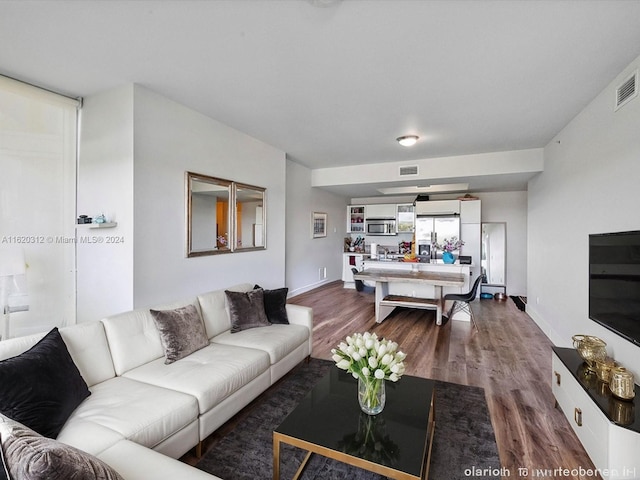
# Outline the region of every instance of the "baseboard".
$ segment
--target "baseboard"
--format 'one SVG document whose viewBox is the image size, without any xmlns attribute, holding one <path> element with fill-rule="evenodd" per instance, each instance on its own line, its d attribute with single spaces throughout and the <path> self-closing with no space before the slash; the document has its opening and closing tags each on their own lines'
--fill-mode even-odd
<svg viewBox="0 0 640 480">
<path fill-rule="evenodd" d="M 555 346 L 563 346 L 567 343 L 562 339 L 547 321 L 535 310 L 531 304 L 527 303 L 526 306 L 526 313 L 530 316 L 543 332 L 552 342 Z"/>
<path fill-rule="evenodd" d="M 288 298 L 290 298 L 302 294 L 319 287 L 326 284 L 336 281 L 336 279 L 324 279 L 324 280 L 308 285 L 298 288 L 294 290 L 289 290 L 288 294 Z"/>
</svg>

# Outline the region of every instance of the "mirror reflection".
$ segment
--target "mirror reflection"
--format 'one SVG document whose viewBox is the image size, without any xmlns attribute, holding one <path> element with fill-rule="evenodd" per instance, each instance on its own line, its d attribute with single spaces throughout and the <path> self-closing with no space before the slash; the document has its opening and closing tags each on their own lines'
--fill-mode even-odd
<svg viewBox="0 0 640 480">
<path fill-rule="evenodd" d="M 188 256 L 219 253 L 230 250 L 229 238 L 230 234 L 230 212 L 231 182 L 204 176 L 199 176 L 195 174 L 188 174 Z"/>
<path fill-rule="evenodd" d="M 236 183 L 235 194 L 236 228 L 235 242 L 235 249 L 244 249 L 260 247 L 265 247 L 264 196 L 264 189 L 259 187 L 250 186 Z"/>
<path fill-rule="evenodd" d="M 236 183 L 228 180 L 187 172 L 186 177 L 187 217 L 187 257 L 228 253 L 235 251 L 265 248 L 266 225 L 264 204 L 265 196 L 265 188 Z"/>
<path fill-rule="evenodd" d="M 483 283 L 493 285 L 506 285 L 506 222 L 496 222 L 494 223 L 482 223 L 481 265 L 482 267 Z"/>
</svg>

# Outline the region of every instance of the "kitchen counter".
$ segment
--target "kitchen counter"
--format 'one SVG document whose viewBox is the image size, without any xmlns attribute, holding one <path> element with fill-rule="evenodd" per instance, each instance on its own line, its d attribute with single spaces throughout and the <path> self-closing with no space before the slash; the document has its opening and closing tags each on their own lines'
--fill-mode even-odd
<svg viewBox="0 0 640 480">
<path fill-rule="evenodd" d="M 468 279 L 464 273 L 454 273 L 450 270 L 445 272 L 426 269 L 366 268 L 365 270 L 354 274 L 354 280 L 368 281 L 375 281 L 375 304 L 376 322 L 380 323 L 397 307 L 405 307 L 423 309 L 436 309 L 436 325 L 442 325 L 443 298 L 442 293 L 443 287 L 462 287 Z M 413 295 L 401 295 L 390 293 L 396 285 L 413 287 Z M 424 291 L 425 286 L 430 287 L 433 293 L 427 297 L 423 295 L 416 295 L 416 290 Z"/>
<path fill-rule="evenodd" d="M 464 293 L 469 291 L 471 283 L 471 265 L 457 263 L 451 264 L 445 264 L 441 260 L 436 263 L 427 263 L 363 259 L 361 271 L 374 271 L 378 273 L 382 271 L 397 272 L 421 272 L 439 274 L 458 274 L 465 280 L 455 285 L 444 284 L 439 287 L 427 284 L 420 284 L 411 281 L 403 282 L 399 279 L 389 284 L 383 295 L 394 295 L 406 297 L 425 298 L 440 298 L 447 293 Z M 471 321 L 469 316 L 465 311 L 457 312 L 453 320 Z M 448 311 L 451 301 L 447 306 L 443 303 L 439 306 L 444 311 Z"/>
</svg>

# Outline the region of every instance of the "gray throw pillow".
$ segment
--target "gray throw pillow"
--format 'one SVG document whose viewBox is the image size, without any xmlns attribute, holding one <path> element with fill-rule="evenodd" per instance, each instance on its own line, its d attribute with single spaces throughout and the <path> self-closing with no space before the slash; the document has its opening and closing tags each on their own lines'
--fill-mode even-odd
<svg viewBox="0 0 640 480">
<path fill-rule="evenodd" d="M 230 315 L 231 325 L 231 333 L 235 333 L 252 328 L 270 326 L 271 324 L 268 320 L 265 312 L 264 303 L 264 294 L 262 289 L 257 289 L 247 292 L 235 292 L 225 290 L 226 297 Z"/>
<path fill-rule="evenodd" d="M 209 343 L 203 322 L 194 304 L 172 310 L 150 310 L 157 328 L 158 328 L 165 354 L 165 364 L 170 364 L 208 345 Z"/>
<path fill-rule="evenodd" d="M 6 417 L 0 417 L 0 437 L 2 448 L 2 452 L 10 478 L 25 480 L 124 480 L 121 476 L 108 465 L 92 455 L 52 439 L 41 436 L 27 427 Z"/>
</svg>

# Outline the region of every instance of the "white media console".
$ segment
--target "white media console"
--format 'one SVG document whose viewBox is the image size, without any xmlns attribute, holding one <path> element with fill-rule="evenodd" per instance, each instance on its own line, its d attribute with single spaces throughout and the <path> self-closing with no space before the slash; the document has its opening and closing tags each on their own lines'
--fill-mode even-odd
<svg viewBox="0 0 640 480">
<path fill-rule="evenodd" d="M 562 410 L 595 466 L 604 480 L 630 480 L 640 478 L 640 402 L 637 397 L 631 401 L 625 401 L 615 398 L 609 390 L 608 385 L 599 380 L 595 373 L 589 372 L 586 365 L 575 349 L 554 347 L 552 358 L 552 390 L 557 403 Z M 636 393 L 640 395 L 640 387 L 636 386 Z"/>
</svg>

